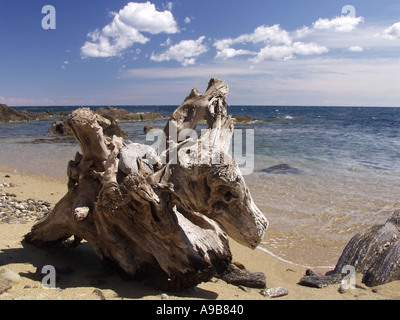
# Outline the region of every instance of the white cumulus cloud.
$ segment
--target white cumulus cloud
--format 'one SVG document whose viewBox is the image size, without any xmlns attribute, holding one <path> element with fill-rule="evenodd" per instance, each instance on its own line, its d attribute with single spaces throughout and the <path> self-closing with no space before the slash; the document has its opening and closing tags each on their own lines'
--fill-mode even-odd
<svg viewBox="0 0 400 320">
<path fill-rule="evenodd" d="M 223 49 L 219 50 L 216 56 L 216 58 L 226 60 L 232 58 L 236 56 L 243 55 L 252 55 L 256 54 L 256 53 L 249 50 L 242 49 L 226 48 L 221 48 Z"/>
<path fill-rule="evenodd" d="M 319 46 L 315 43 L 295 42 L 289 45 L 271 46 L 267 46 L 260 50 L 256 57 L 251 59 L 252 62 L 258 63 L 264 60 L 270 59 L 277 60 L 289 60 L 294 58 L 294 55 L 316 55 L 328 52 L 329 50 L 325 47 Z"/>
<path fill-rule="evenodd" d="M 340 32 L 349 32 L 354 30 L 360 23 L 364 21 L 363 17 L 341 16 L 342 17 L 337 17 L 333 19 L 322 19 L 322 18 L 316 21 L 313 25 L 314 29 L 321 30 L 334 30 Z"/>
<path fill-rule="evenodd" d="M 112 22 L 104 27 L 102 30 L 96 30 L 88 34 L 89 40 L 81 48 L 81 53 L 82 57 L 111 57 L 119 55 L 126 49 L 130 47 L 135 43 L 146 44 L 150 39 L 143 35 L 142 32 L 153 34 L 165 33 L 170 34 L 178 33 L 179 31 L 177 24 L 171 12 L 167 10 L 163 11 L 157 11 L 155 5 L 149 2 L 143 3 L 130 2 L 117 13 L 113 13 L 114 17 Z"/>
<path fill-rule="evenodd" d="M 197 57 L 204 53 L 208 51 L 207 45 L 202 44 L 206 36 L 202 36 L 195 40 L 184 40 L 177 44 L 171 46 L 164 52 L 160 54 L 152 54 L 150 59 L 157 62 L 175 60 L 179 62 L 184 66 L 192 65 L 196 63 Z"/>
<path fill-rule="evenodd" d="M 267 26 L 263 25 L 255 29 L 253 33 L 240 35 L 238 38 L 231 38 L 221 39 L 214 42 L 214 46 L 217 50 L 216 58 L 226 60 L 241 55 L 252 55 L 256 56 L 250 59 L 251 62 L 258 63 L 268 59 L 277 60 L 288 60 L 294 58 L 294 55 L 306 55 L 321 54 L 328 51 L 327 47 L 319 46 L 315 43 L 294 42 L 293 40 L 304 37 L 312 31 L 308 27 L 303 27 L 292 34 L 285 30 L 281 29 L 280 25 L 277 24 L 273 26 Z M 235 48 L 235 46 L 250 44 L 256 45 L 261 43 L 265 46 L 257 51 L 240 48 Z"/>
<path fill-rule="evenodd" d="M 257 43 L 263 42 L 271 44 L 288 44 L 291 42 L 291 38 L 288 32 L 280 28 L 280 25 L 277 24 L 273 26 L 267 26 L 263 25 L 255 29 L 253 33 L 249 34 L 245 34 L 238 37 L 238 38 L 234 39 L 234 43 L 244 43 L 248 42 Z"/>
<path fill-rule="evenodd" d="M 383 31 L 383 34 L 384 38 L 392 40 L 396 39 L 400 39 L 400 22 L 396 22 L 398 23 L 395 23 L 391 26 Z"/>
</svg>

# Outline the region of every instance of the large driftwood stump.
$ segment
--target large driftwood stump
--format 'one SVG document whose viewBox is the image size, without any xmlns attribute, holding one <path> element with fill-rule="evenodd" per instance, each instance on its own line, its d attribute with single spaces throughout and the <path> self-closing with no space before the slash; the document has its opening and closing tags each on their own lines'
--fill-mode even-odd
<svg viewBox="0 0 400 320">
<path fill-rule="evenodd" d="M 158 137 L 161 141 L 158 153 L 150 146 L 124 142 L 122 138 L 105 136 L 102 131 L 110 125 L 110 121 L 84 108 L 75 110 L 68 118 L 68 122 L 82 150 L 68 165 L 68 192 L 56 205 L 53 211 L 41 221 L 34 225 L 30 233 L 25 236 L 27 242 L 39 245 L 63 242 L 75 247 L 84 239 L 89 242 L 101 261 L 118 266 L 128 275 L 149 274 L 158 286 L 172 290 L 180 290 L 194 286 L 224 272 L 232 260 L 227 236 L 251 248 L 255 248 L 262 239 L 268 225 L 266 218 L 255 205 L 237 164 L 228 152 L 233 130 L 232 118 L 227 115 L 225 99 L 228 93 L 228 85 L 219 79 L 211 79 L 206 92 L 201 96 L 195 88 L 173 114 L 163 132 L 158 132 Z M 194 135 L 197 123 L 205 119 L 209 128 L 200 135 Z"/>
</svg>

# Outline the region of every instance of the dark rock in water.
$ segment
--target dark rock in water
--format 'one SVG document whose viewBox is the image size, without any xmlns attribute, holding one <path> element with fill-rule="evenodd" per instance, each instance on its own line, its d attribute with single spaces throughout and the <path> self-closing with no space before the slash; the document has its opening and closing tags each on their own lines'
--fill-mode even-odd
<svg viewBox="0 0 400 320">
<path fill-rule="evenodd" d="M 240 124 L 248 124 L 252 122 L 252 117 L 249 115 L 245 115 L 243 116 L 235 116 L 233 119 L 235 123 Z"/>
<path fill-rule="evenodd" d="M 30 113 L 24 110 L 18 110 L 11 108 L 4 104 L 0 104 L 0 123 L 16 122 L 25 121 L 31 121 L 36 120 L 39 116 L 38 114 Z"/>
<path fill-rule="evenodd" d="M 68 137 L 63 139 L 66 141 L 66 139 L 73 139 L 73 133 L 70 127 L 67 123 L 68 116 L 63 118 L 64 119 L 54 122 L 48 130 L 46 134 L 53 136 L 57 136 Z M 111 121 L 111 125 L 103 129 L 104 134 L 111 137 L 114 135 L 121 137 L 126 137 L 127 133 L 121 129 L 115 119 L 111 116 L 107 114 L 104 114 L 103 117 Z M 34 142 L 56 142 L 63 141 L 59 138 L 55 138 L 53 139 L 39 139 Z"/>
<path fill-rule="evenodd" d="M 148 124 L 144 126 L 143 132 L 147 134 L 149 132 L 155 128 L 151 125 Z"/>
<path fill-rule="evenodd" d="M 265 288 L 266 284 L 266 279 L 265 275 L 261 272 L 250 272 L 247 270 L 238 268 L 235 264 L 230 264 L 228 268 L 221 277 L 221 279 L 228 283 L 239 286 L 243 286 L 251 288 Z"/>
<path fill-rule="evenodd" d="M 0 123 L 19 122 L 24 122 L 35 121 L 43 119 L 46 119 L 54 116 L 57 114 L 53 112 L 51 112 L 51 113 L 47 111 L 44 113 L 31 112 L 24 110 L 16 109 L 9 107 L 8 106 L 4 104 L 0 104 Z M 61 113 L 56 113 L 59 115 L 63 114 Z"/>
<path fill-rule="evenodd" d="M 110 120 L 111 124 L 109 127 L 103 129 L 104 134 L 107 136 L 111 137 L 114 135 L 118 136 L 119 137 L 126 137 L 127 135 L 127 133 L 119 127 L 119 126 L 114 118 L 108 115 L 104 115 L 103 117 L 104 117 L 109 120 Z"/>
<path fill-rule="evenodd" d="M 126 109 L 120 108 L 106 107 L 108 108 L 100 108 L 95 111 L 95 113 L 111 121 L 111 125 L 108 127 L 103 129 L 105 135 L 111 137 L 114 135 L 125 138 L 128 134 L 120 128 L 117 121 L 151 121 L 163 118 L 162 114 L 156 113 L 140 113 L 130 112 Z M 68 116 L 64 116 L 61 120 L 54 122 L 48 130 L 47 134 L 54 136 L 73 137 L 73 133 L 67 123 Z M 43 139 L 35 142 L 54 142 L 63 141 L 58 138 L 54 139 Z"/>
<path fill-rule="evenodd" d="M 163 118 L 162 114 L 149 112 L 150 113 L 142 113 L 130 112 L 127 110 L 123 108 L 117 108 L 111 107 L 103 108 L 104 107 L 97 109 L 95 112 L 100 115 L 106 117 L 104 116 L 108 116 L 118 121 L 151 121 Z"/>
<path fill-rule="evenodd" d="M 299 169 L 295 168 L 292 167 L 287 164 L 280 164 L 262 170 L 262 172 L 266 173 L 283 174 L 300 174 L 301 172 Z"/>
<path fill-rule="evenodd" d="M 53 123 L 51 127 L 49 128 L 47 133 L 51 135 L 71 136 L 73 136 L 72 130 L 70 128 L 66 123 L 65 118 L 64 120 L 60 120 Z"/>
</svg>

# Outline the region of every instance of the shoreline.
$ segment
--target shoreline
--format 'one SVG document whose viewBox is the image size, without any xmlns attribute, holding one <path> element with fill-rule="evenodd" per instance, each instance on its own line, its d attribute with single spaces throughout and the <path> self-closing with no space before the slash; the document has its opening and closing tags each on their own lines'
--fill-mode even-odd
<svg viewBox="0 0 400 320">
<path fill-rule="evenodd" d="M 64 252 L 55 252 L 23 243 L 22 239 L 35 223 L 9 224 L 0 222 L 0 269 L 7 267 L 21 276 L 21 281 L 0 295 L 0 300 L 160 300 L 166 297 L 171 300 L 273 300 L 260 294 L 261 289 L 251 289 L 247 292 L 238 287 L 215 278 L 179 294 L 163 292 L 138 282 L 128 281 L 119 275 L 106 273 L 97 257 L 86 242 L 72 250 Z M 400 280 L 373 288 L 369 288 L 362 284 L 359 274 L 356 280 L 357 288 L 340 295 L 338 291 L 340 284 L 332 285 L 322 289 L 311 288 L 298 285 L 307 268 L 300 263 L 291 262 L 267 249 L 258 248 L 252 251 L 230 239 L 230 246 L 234 261 L 241 262 L 248 271 L 265 273 L 267 288 L 283 287 L 289 290 L 289 294 L 276 300 L 375 300 L 400 299 Z M 11 189 L 17 200 L 38 199 L 50 202 L 53 207 L 67 192 L 66 180 L 18 170 L 8 166 L 0 165 L 0 183 L 12 183 Z M 57 289 L 44 289 L 35 271 L 42 265 L 68 266 L 74 271 L 70 274 L 61 275 L 57 283 Z M 316 238 L 308 237 L 302 244 L 304 248 L 315 245 Z M 314 271 L 324 274 L 330 268 L 315 268 Z M 277 238 L 281 235 L 276 230 L 272 230 L 271 237 Z"/>
</svg>

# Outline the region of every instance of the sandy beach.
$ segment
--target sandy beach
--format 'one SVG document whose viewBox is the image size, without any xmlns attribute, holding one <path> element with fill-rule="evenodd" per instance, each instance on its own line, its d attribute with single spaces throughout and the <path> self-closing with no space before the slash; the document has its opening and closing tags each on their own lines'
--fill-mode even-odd
<svg viewBox="0 0 400 320">
<path fill-rule="evenodd" d="M 305 287 L 297 284 L 307 270 L 303 267 L 291 264 L 258 249 L 252 250 L 242 246 L 231 240 L 230 244 L 233 255 L 233 260 L 242 263 L 248 271 L 263 272 L 266 276 L 267 288 L 283 287 L 287 289 L 289 294 L 282 297 L 273 299 L 260 294 L 261 289 L 251 289 L 245 290 L 215 278 L 192 289 L 179 293 L 162 292 L 141 282 L 136 282 L 125 279 L 117 274 L 111 274 L 106 272 L 88 243 L 83 243 L 75 249 L 67 251 L 58 251 L 36 247 L 23 242 L 24 235 L 28 233 L 33 226 L 34 222 L 12 224 L 0 222 L 0 269 L 7 268 L 19 274 L 21 278 L 20 282 L 13 284 L 11 288 L 0 294 L 0 300 L 159 300 L 163 299 L 174 300 L 387 300 L 400 299 L 400 280 L 373 288 L 366 287 L 358 274 L 356 281 L 356 288 L 343 293 L 339 293 L 339 284 L 320 289 Z M 11 185 L 9 191 L 15 195 L 17 200 L 38 199 L 49 202 L 54 206 L 67 191 L 66 181 L 42 175 L 34 174 L 4 166 L 0 166 L 0 183 L 6 183 Z M 71 271 L 65 274 L 58 275 L 55 289 L 44 288 L 41 283 L 42 277 L 36 271 L 45 265 L 51 265 L 67 268 Z M 271 227 L 273 236 L 279 237 L 279 233 Z M 323 274 L 329 270 L 314 270 Z M 310 239 L 306 241 L 318 241 Z"/>
</svg>

